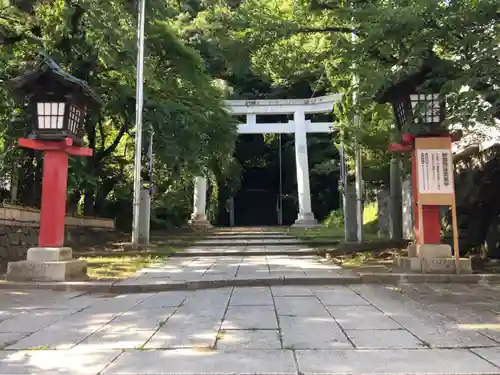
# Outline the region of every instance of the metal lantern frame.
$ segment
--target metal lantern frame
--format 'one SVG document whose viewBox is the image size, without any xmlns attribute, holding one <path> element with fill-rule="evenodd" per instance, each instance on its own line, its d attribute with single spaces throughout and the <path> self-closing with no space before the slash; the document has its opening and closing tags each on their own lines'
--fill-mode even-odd
<svg viewBox="0 0 500 375">
<path fill-rule="evenodd" d="M 68 137 L 73 139 L 75 145 L 81 145 L 84 126 L 87 115 L 87 104 L 70 95 L 61 95 L 53 92 L 53 94 L 34 96 L 30 99 L 30 104 L 31 112 L 34 116 L 33 121 L 34 127 L 32 133 L 35 139 L 46 140 L 60 140 Z"/>
<path fill-rule="evenodd" d="M 398 97 L 390 101 L 392 105 L 398 129 L 402 131 L 406 126 L 437 127 L 445 120 L 446 112 L 445 102 L 440 95 L 438 90 L 423 90 L 419 87 L 410 92 L 400 91 Z"/>
<path fill-rule="evenodd" d="M 63 70 L 48 56 L 44 56 L 42 61 L 35 70 L 26 73 L 9 81 L 9 86 L 29 100 L 29 108 L 33 118 L 33 130 L 29 138 L 48 141 L 59 141 L 70 137 L 76 146 L 81 146 L 83 142 L 83 136 L 85 124 L 89 108 L 101 103 L 100 99 L 90 88 L 87 83 L 71 75 Z"/>
<path fill-rule="evenodd" d="M 391 103 L 393 109 L 397 127 L 401 131 L 408 133 L 416 133 L 410 129 L 418 128 L 416 135 L 437 135 L 444 131 L 440 125 L 445 120 L 446 114 L 446 107 L 444 98 L 440 94 L 441 88 L 443 84 L 442 80 L 437 80 L 433 76 L 434 66 L 440 62 L 434 58 L 425 61 L 420 70 L 416 73 L 405 77 L 396 83 L 394 83 L 379 92 L 376 98 L 377 103 Z"/>
</svg>

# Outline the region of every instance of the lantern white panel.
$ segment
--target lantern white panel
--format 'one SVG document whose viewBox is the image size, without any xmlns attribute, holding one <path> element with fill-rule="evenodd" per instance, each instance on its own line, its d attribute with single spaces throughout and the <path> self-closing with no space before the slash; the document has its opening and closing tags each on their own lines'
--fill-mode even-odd
<svg viewBox="0 0 500 375">
<path fill-rule="evenodd" d="M 63 127 L 63 121 L 64 117 L 62 116 L 57 116 L 57 124 L 56 128 L 58 129 L 62 129 Z"/>
<path fill-rule="evenodd" d="M 44 115 L 46 116 L 50 116 L 51 114 L 51 103 L 44 103 Z"/>
<path fill-rule="evenodd" d="M 63 116 L 64 115 L 65 103 L 58 103 L 58 113 L 56 113 L 60 116 Z"/>
</svg>

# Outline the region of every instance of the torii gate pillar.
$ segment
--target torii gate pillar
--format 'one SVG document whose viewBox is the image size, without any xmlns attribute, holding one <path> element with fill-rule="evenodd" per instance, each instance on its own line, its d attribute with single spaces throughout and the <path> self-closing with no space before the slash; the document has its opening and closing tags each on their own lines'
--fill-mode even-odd
<svg viewBox="0 0 500 375">
<path fill-rule="evenodd" d="M 301 111 L 294 112 L 295 134 L 295 146 L 296 168 L 297 183 L 299 207 L 298 217 L 293 226 L 308 227 L 319 225 L 313 214 L 311 206 L 310 181 L 307 146 L 307 124 L 305 118 L 305 113 Z"/>
</svg>

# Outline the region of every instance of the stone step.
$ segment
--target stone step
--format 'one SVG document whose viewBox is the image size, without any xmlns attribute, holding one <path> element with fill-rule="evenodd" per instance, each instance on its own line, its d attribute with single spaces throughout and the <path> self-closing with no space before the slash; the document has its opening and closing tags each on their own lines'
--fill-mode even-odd
<svg viewBox="0 0 500 375">
<path fill-rule="evenodd" d="M 250 249 L 246 250 L 238 250 L 236 247 L 234 250 L 228 249 L 221 251 L 206 249 L 207 250 L 190 249 L 186 249 L 177 251 L 169 256 L 174 257 L 200 257 L 198 256 L 209 257 L 222 256 L 222 257 L 245 256 L 270 256 L 277 255 L 304 256 L 319 255 L 320 251 L 316 249 L 307 249 L 309 248 L 300 249 L 262 250 L 254 250 Z"/>
<path fill-rule="evenodd" d="M 0 290 L 24 290 L 35 289 L 100 293 L 127 294 L 183 290 L 194 290 L 233 287 L 246 287 L 292 285 L 298 286 L 321 285 L 385 284 L 392 285 L 415 283 L 456 283 L 485 285 L 489 284 L 496 285 L 500 284 L 500 274 L 422 274 L 400 273 L 357 273 L 359 274 L 324 277 L 277 277 L 255 278 L 238 278 L 215 280 L 181 282 L 171 281 L 145 282 L 141 283 L 133 280 L 127 280 L 119 282 L 115 281 L 48 282 L 0 282 Z"/>
</svg>

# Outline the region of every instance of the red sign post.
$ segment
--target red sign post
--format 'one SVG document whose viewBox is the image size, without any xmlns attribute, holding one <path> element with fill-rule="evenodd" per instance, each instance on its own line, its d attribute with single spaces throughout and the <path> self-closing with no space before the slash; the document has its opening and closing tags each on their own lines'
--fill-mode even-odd
<svg viewBox="0 0 500 375">
<path fill-rule="evenodd" d="M 457 223 L 452 155 L 452 138 L 449 134 L 437 137 L 417 137 L 404 133 L 403 142 L 399 144 L 392 144 L 388 147 L 390 152 L 411 152 L 414 230 L 416 243 L 420 245 L 429 244 L 440 244 L 441 240 L 440 206 L 451 206 L 453 231 L 454 253 L 457 272 L 460 272 L 460 265 L 458 235 L 458 227 Z"/>
</svg>

